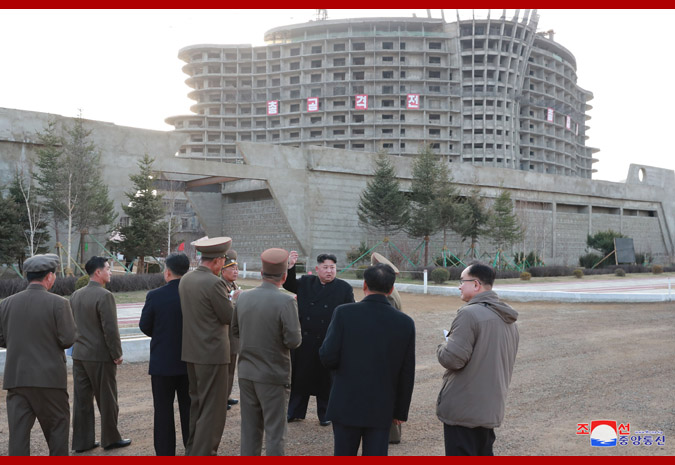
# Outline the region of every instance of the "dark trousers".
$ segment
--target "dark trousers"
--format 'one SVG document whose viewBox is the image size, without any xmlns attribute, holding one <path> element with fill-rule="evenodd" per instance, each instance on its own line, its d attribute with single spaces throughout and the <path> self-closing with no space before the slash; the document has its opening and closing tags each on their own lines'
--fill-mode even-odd
<svg viewBox="0 0 675 465">
<path fill-rule="evenodd" d="M 49 456 L 67 456 L 70 421 L 70 408 L 68 400 L 68 393 L 66 389 L 24 387 L 8 389 L 6 400 L 9 429 L 9 441 L 8 456 L 30 456 L 30 438 L 31 430 L 37 417 L 49 448 Z"/>
<path fill-rule="evenodd" d="M 296 418 L 303 419 L 306 417 L 306 413 L 310 397 L 309 395 L 301 395 L 294 393 L 292 387 L 291 388 L 287 418 L 289 419 Z M 325 421 L 325 417 L 328 404 L 328 398 L 316 396 L 317 406 L 317 414 L 320 421 Z"/>
<path fill-rule="evenodd" d="M 334 446 L 334 456 L 356 456 L 360 445 L 362 442 L 362 456 L 388 456 L 388 444 L 390 428 L 369 428 L 345 426 L 338 423 L 333 422 Z"/>
<path fill-rule="evenodd" d="M 230 399 L 235 379 L 235 371 L 237 363 L 237 353 L 231 353 L 230 363 L 228 369 L 228 399 Z"/>
<path fill-rule="evenodd" d="M 73 360 L 73 379 L 74 389 L 72 450 L 86 450 L 94 447 L 95 439 L 95 425 L 94 398 L 100 414 L 101 428 L 101 446 L 106 447 L 122 439 L 118 429 L 118 419 L 119 409 L 118 405 L 116 376 L 117 366 L 112 362 L 96 362 Z"/>
<path fill-rule="evenodd" d="M 495 434 L 493 429 L 480 427 L 470 428 L 461 426 L 444 424 L 445 456 L 493 456 L 493 446 L 495 439 Z"/>
<path fill-rule="evenodd" d="M 174 417 L 174 400 L 177 396 L 180 418 L 182 439 L 185 447 L 189 437 L 189 415 L 190 409 L 189 380 L 187 375 L 175 376 L 164 376 L 152 375 L 151 377 L 154 411 L 154 448 L 157 456 L 174 456 L 176 447 L 176 433 Z"/>
</svg>

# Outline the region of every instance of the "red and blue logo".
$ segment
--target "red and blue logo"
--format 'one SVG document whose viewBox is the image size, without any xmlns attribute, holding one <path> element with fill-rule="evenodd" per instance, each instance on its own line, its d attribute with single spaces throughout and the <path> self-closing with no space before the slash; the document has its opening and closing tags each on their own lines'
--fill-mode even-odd
<svg viewBox="0 0 675 465">
<path fill-rule="evenodd" d="M 595 420 L 591 422 L 590 429 L 591 446 L 598 447 L 613 447 L 617 445 L 617 426 L 616 421 L 610 420 Z"/>
</svg>

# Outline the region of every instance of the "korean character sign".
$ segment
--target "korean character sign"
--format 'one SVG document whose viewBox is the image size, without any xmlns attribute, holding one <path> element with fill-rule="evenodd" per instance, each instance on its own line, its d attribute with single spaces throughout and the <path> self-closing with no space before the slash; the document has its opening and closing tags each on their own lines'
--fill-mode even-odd
<svg viewBox="0 0 675 465">
<path fill-rule="evenodd" d="M 553 108 L 547 108 L 546 119 L 547 122 L 554 122 L 554 112 Z"/>
<path fill-rule="evenodd" d="M 368 95 L 356 95 L 355 98 L 355 110 L 367 110 L 368 108 Z"/>
<path fill-rule="evenodd" d="M 317 97 L 310 97 L 312 98 L 307 98 L 307 112 L 315 112 L 319 111 L 319 98 Z"/>
<path fill-rule="evenodd" d="M 571 118 L 568 114 L 568 116 L 566 116 L 566 129 L 571 130 Z"/>
<path fill-rule="evenodd" d="M 420 107 L 420 95 L 418 94 L 407 94 L 407 109 L 419 109 Z"/>
<path fill-rule="evenodd" d="M 278 115 L 279 113 L 279 101 L 277 100 L 273 100 L 271 101 L 267 101 L 267 114 L 268 116 L 273 115 Z"/>
</svg>

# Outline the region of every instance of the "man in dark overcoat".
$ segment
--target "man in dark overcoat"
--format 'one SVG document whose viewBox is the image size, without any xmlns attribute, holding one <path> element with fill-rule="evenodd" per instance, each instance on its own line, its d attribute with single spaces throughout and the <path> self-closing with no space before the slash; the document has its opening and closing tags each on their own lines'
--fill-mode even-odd
<svg viewBox="0 0 675 465">
<path fill-rule="evenodd" d="M 89 284 L 73 293 L 70 301 L 77 328 L 77 337 L 73 347 L 73 380 L 74 388 L 72 448 L 77 452 L 83 452 L 99 446 L 95 439 L 95 425 L 94 402 L 95 398 L 100 414 L 101 428 L 101 444 L 106 450 L 129 446 L 132 440 L 122 438 L 118 428 L 118 417 L 119 411 L 116 380 L 117 366 L 123 362 L 123 355 L 118 325 L 116 304 L 112 293 L 103 287 L 111 280 L 110 262 L 104 257 L 94 256 L 84 265 L 90 279 Z"/>
<path fill-rule="evenodd" d="M 415 328 L 413 320 L 389 304 L 387 297 L 392 291 L 396 275 L 390 265 L 378 264 L 367 269 L 364 273 L 364 298 L 360 303 L 342 305 L 336 308 L 324 342 L 320 350 L 321 362 L 335 374 L 326 417 L 333 422 L 334 455 L 356 455 L 362 441 L 362 455 L 387 455 L 390 426 L 407 420 L 414 385 L 415 363 Z"/>
<path fill-rule="evenodd" d="M 337 278 L 337 258 L 331 254 L 322 254 L 317 257 L 316 275 L 307 275 L 297 278 L 295 266 L 298 256 L 297 251 L 291 251 L 288 266 L 288 276 L 283 286 L 287 290 L 297 295 L 300 322 L 302 331 L 302 345 L 292 352 L 292 378 L 290 398 L 287 417 L 289 422 L 297 421 L 305 418 L 310 395 L 317 396 L 317 412 L 320 425 L 327 426 L 331 423 L 326 418 L 326 412 L 331 383 L 329 370 L 322 365 L 319 356 L 319 349 L 323 341 L 334 310 L 338 305 L 354 302 L 353 290 L 350 284 Z"/>
<path fill-rule="evenodd" d="M 6 402 L 9 427 L 9 443 L 8 456 L 30 456 L 30 433 L 37 417 L 48 444 L 50 455 L 68 456 L 70 409 L 68 398 L 66 358 L 64 350 L 72 345 L 75 340 L 76 330 L 68 299 L 47 292 L 55 282 L 59 258 L 55 254 L 34 255 L 23 263 L 29 284 L 27 289 L 5 299 L 0 304 L 0 347 L 7 348 L 3 387 L 7 392 Z"/>
<path fill-rule="evenodd" d="M 187 363 L 191 404 L 190 411 L 190 433 L 185 455 L 205 456 L 217 454 L 226 421 L 226 406 L 228 391 L 228 371 L 230 360 L 229 326 L 233 315 L 233 304 L 228 298 L 224 281 L 219 276 L 225 260 L 225 255 L 231 244 L 231 237 L 218 237 L 198 241 L 192 244 L 202 254 L 200 265 L 194 270 L 186 274 L 179 282 L 179 292 L 183 317 L 182 359 Z"/>
<path fill-rule="evenodd" d="M 165 263 L 164 278 L 167 283 L 165 286 L 149 291 L 140 318 L 139 327 L 143 333 L 151 337 L 149 371 L 151 378 L 154 412 L 154 448 L 157 456 L 175 456 L 176 436 L 173 401 L 177 396 L 183 444 L 187 445 L 189 434 L 189 411 L 190 407 L 189 386 L 186 363 L 181 361 L 182 341 L 182 315 L 178 288 L 180 279 L 189 271 L 190 262 L 186 254 L 176 253 L 168 256 Z"/>
</svg>

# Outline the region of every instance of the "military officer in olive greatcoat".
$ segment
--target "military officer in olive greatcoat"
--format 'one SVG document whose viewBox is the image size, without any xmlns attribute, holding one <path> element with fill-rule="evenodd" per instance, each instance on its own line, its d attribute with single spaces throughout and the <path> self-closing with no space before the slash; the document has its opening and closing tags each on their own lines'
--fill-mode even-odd
<svg viewBox="0 0 675 465">
<path fill-rule="evenodd" d="M 184 275 L 179 284 L 179 293 L 183 318 L 182 360 L 187 363 L 191 404 L 190 411 L 190 434 L 186 448 L 186 455 L 202 456 L 207 455 L 216 455 L 225 426 L 228 389 L 228 371 L 230 360 L 229 326 L 233 315 L 233 306 L 227 295 L 227 289 L 224 282 L 219 276 L 226 259 L 225 255 L 231 244 L 231 238 L 226 237 L 199 240 L 193 244 L 201 254 L 200 267 Z"/>
<path fill-rule="evenodd" d="M 226 260 L 221 272 L 221 276 L 225 283 L 229 299 L 230 299 L 235 307 L 239 295 L 242 291 L 236 282 L 238 275 L 237 251 L 230 249 L 226 253 Z M 236 405 L 239 401 L 230 397 L 232 392 L 239 344 L 239 338 L 233 334 L 232 328 L 234 325 L 230 325 L 229 337 L 230 339 L 230 361 L 228 375 L 228 391 L 227 410 L 230 410 L 232 405 Z"/>
<path fill-rule="evenodd" d="M 30 455 L 30 433 L 37 417 L 48 445 L 50 455 L 68 455 L 70 409 L 67 388 L 67 370 L 64 349 L 69 348 L 75 340 L 76 329 L 68 299 L 49 293 L 56 279 L 55 273 L 60 259 L 54 254 L 34 255 L 23 263 L 29 284 L 27 289 L 5 299 L 0 304 L 0 347 L 7 348 L 3 388 L 8 391 L 6 400 L 9 429 L 9 456 Z"/>
<path fill-rule="evenodd" d="M 291 369 L 290 350 L 298 347 L 302 341 L 296 301 L 292 296 L 279 290 L 287 276 L 287 262 L 289 253 L 285 249 L 271 248 L 261 254 L 263 284 L 242 294 L 237 302 L 233 327 L 241 342 L 238 371 L 241 402 L 241 456 L 261 455 L 264 433 L 267 456 L 285 455 L 286 416 L 290 387 Z"/>
</svg>

